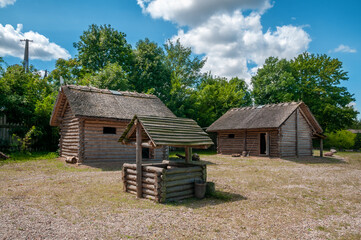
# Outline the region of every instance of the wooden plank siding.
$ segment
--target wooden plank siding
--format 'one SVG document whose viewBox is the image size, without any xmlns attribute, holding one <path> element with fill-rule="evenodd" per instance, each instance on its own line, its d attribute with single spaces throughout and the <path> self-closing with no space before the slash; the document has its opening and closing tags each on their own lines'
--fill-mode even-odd
<svg viewBox="0 0 361 240">
<path fill-rule="evenodd" d="M 282 124 L 280 134 L 280 151 L 282 157 L 307 156 L 312 156 L 312 129 L 308 124 L 304 116 L 298 111 L 294 111 L 286 121 Z M 296 118 L 298 112 L 298 120 Z M 297 129 L 297 134 L 295 133 Z M 295 125 L 298 124 L 298 126 Z"/>
<path fill-rule="evenodd" d="M 60 151 L 60 156 L 63 157 L 74 157 L 72 156 L 78 157 L 79 134 L 79 119 L 74 116 L 69 105 L 67 105 L 66 109 L 65 109 L 63 118 L 61 124 L 60 135 L 61 135 L 59 143 Z"/>
<path fill-rule="evenodd" d="M 247 134 L 245 130 L 231 130 L 219 131 L 217 135 L 217 153 L 226 155 L 235 154 L 241 154 L 244 149 L 244 138 L 246 134 L 246 150 L 249 151 L 251 156 L 260 156 L 260 133 L 269 133 L 269 157 L 275 157 L 279 156 L 279 140 L 278 142 L 279 137 L 277 129 L 256 129 L 254 130 L 247 130 Z M 234 138 L 229 138 L 229 134 L 234 134 Z"/>
<path fill-rule="evenodd" d="M 128 120 L 120 121 L 114 121 L 92 120 L 86 119 L 84 122 L 84 145 L 83 162 L 97 162 L 101 161 L 112 162 L 135 162 L 136 152 L 135 147 L 127 145 L 123 145 L 118 142 L 118 140 L 124 131 L 127 126 L 129 122 Z M 159 161 L 164 160 L 164 152 L 167 153 L 164 149 L 160 148 L 158 149 L 154 149 L 154 159 L 148 159 L 154 161 Z M 103 134 L 103 127 L 112 127 L 116 128 L 116 134 Z"/>
</svg>

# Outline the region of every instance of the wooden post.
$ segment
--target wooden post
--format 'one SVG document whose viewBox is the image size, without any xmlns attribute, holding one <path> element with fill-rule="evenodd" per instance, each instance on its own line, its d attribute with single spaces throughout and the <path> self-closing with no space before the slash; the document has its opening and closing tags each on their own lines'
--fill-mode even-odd
<svg viewBox="0 0 361 240">
<path fill-rule="evenodd" d="M 141 125 L 139 121 L 137 121 L 136 124 L 136 161 L 137 179 L 136 177 L 137 183 L 137 198 L 142 198 L 142 145 L 141 147 L 142 140 L 142 136 Z"/>
<path fill-rule="evenodd" d="M 190 147 L 185 147 L 185 159 L 186 163 L 188 163 L 192 161 L 192 148 Z"/>
<path fill-rule="evenodd" d="M 297 107 L 296 111 L 296 115 L 295 128 L 295 133 L 296 147 L 295 145 L 296 149 L 296 156 L 299 157 L 299 153 L 298 138 L 298 130 L 299 114 L 299 110 Z"/>
<path fill-rule="evenodd" d="M 323 157 L 323 140 L 324 139 L 320 138 L 320 157 Z"/>
<path fill-rule="evenodd" d="M 243 146 L 244 144 L 243 148 L 243 151 L 247 151 L 247 130 L 245 130 L 244 135 L 244 141 Z"/>
<path fill-rule="evenodd" d="M 270 135 L 268 131 L 266 134 L 266 155 L 269 156 L 270 156 Z"/>
</svg>

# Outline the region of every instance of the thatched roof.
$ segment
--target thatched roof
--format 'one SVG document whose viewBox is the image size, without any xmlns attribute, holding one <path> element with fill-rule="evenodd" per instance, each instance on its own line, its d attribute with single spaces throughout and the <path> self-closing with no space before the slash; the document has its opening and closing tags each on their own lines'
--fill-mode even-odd
<svg viewBox="0 0 361 240">
<path fill-rule="evenodd" d="M 173 117 L 175 116 L 165 105 L 159 98 L 153 95 L 136 93 L 135 92 L 115 91 L 84 86 L 66 85 L 68 86 L 62 86 L 57 98 L 50 121 L 50 125 L 55 126 L 59 125 L 59 120 L 62 116 L 64 107 L 65 108 L 68 103 L 73 113 L 76 117 L 89 117 L 94 118 L 117 119 L 131 120 L 135 114 L 146 115 L 151 115 L 163 117 Z"/>
<path fill-rule="evenodd" d="M 217 120 L 209 127 L 208 126 L 207 131 L 211 132 L 215 132 L 223 130 L 254 129 L 279 128 L 290 116 L 297 108 L 301 108 L 301 112 L 309 123 L 316 133 L 322 133 L 323 131 L 321 127 L 310 111 L 308 107 L 302 102 L 286 102 L 288 103 L 270 104 L 259 106 L 247 107 L 239 108 L 235 108 L 231 109 L 222 116 Z"/>
<path fill-rule="evenodd" d="M 183 147 L 206 148 L 213 144 L 212 140 L 209 137 L 195 121 L 191 119 L 172 117 L 146 116 L 134 116 L 134 117 L 118 141 L 124 144 L 136 141 L 136 136 L 135 125 L 137 121 L 141 125 L 143 130 L 143 142 L 148 142 L 152 147 L 167 146 Z"/>
</svg>

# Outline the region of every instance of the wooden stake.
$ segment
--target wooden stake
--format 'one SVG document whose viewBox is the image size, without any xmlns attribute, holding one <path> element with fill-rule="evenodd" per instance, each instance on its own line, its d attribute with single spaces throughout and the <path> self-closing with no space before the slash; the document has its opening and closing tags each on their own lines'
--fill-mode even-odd
<svg viewBox="0 0 361 240">
<path fill-rule="evenodd" d="M 323 140 L 324 139 L 320 138 L 320 157 L 323 157 Z"/>
<path fill-rule="evenodd" d="M 137 198 L 142 198 L 142 136 L 141 125 L 139 121 L 136 124 L 136 158 L 137 182 Z"/>
<path fill-rule="evenodd" d="M 188 163 L 192 161 L 192 148 L 189 147 L 185 147 L 185 159 L 186 163 Z"/>
</svg>

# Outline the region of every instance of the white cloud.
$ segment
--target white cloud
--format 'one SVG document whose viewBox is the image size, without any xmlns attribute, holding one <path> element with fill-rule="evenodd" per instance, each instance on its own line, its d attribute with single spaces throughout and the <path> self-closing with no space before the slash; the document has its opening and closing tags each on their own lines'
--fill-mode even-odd
<svg viewBox="0 0 361 240">
<path fill-rule="evenodd" d="M 0 0 L 0 8 L 3 8 L 8 5 L 12 5 L 17 1 L 15 0 Z"/>
<path fill-rule="evenodd" d="M 271 56 L 290 59 L 307 50 L 311 39 L 307 32 L 300 26 L 286 25 L 282 26 L 278 26 L 273 30 L 269 29 L 264 32 L 261 22 L 261 18 L 264 11 L 272 6 L 268 0 L 228 0 L 224 1 L 214 0 L 180 0 L 176 1 L 158 0 L 138 0 L 138 4 L 142 7 L 144 13 L 148 13 L 154 18 L 160 18 L 177 23 L 180 26 L 186 26 L 186 28 L 180 28 L 177 35 L 172 37 L 173 41 L 179 38 L 182 44 L 191 48 L 195 53 L 205 55 L 207 61 L 203 70 L 210 71 L 216 75 L 230 78 L 236 76 L 244 78 L 249 81 L 251 77 L 264 63 L 265 59 Z M 244 16 L 244 10 L 251 10 L 250 14 Z"/>
<path fill-rule="evenodd" d="M 356 53 L 357 51 L 357 50 L 350 47 L 346 45 L 340 44 L 338 47 L 333 50 L 329 51 L 332 52 L 337 52 L 352 53 Z"/>
<path fill-rule="evenodd" d="M 163 0 L 137 0 L 138 4 L 142 9 L 144 13 L 149 13 L 154 18 L 162 18 L 165 20 L 174 22 L 181 25 L 194 26 L 201 23 L 217 13 L 231 13 L 235 10 L 242 9 L 256 9 L 262 12 L 271 7 L 269 0 L 222 0 L 224 1 L 216 0 L 179 0 L 175 1 Z"/>
<path fill-rule="evenodd" d="M 38 59 L 46 61 L 61 58 L 67 58 L 71 57 L 67 50 L 54 43 L 50 42 L 48 38 L 36 32 L 31 31 L 23 33 L 22 30 L 22 24 L 18 24 L 16 29 L 11 25 L 7 24 L 4 26 L 0 23 L 0 56 L 12 56 L 16 57 L 23 58 L 24 50 L 25 47 L 23 42 L 20 42 L 21 39 L 29 39 L 34 41 L 29 44 L 29 55 L 30 59 Z"/>
</svg>

